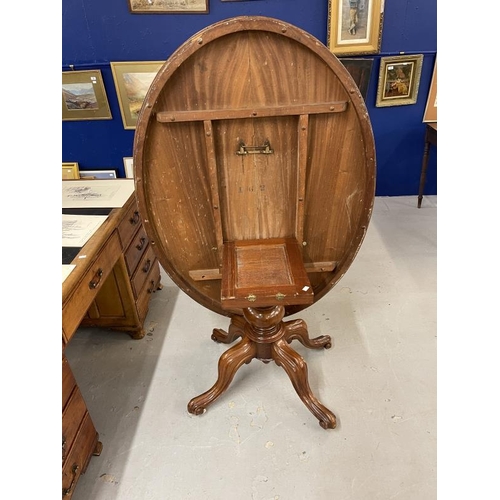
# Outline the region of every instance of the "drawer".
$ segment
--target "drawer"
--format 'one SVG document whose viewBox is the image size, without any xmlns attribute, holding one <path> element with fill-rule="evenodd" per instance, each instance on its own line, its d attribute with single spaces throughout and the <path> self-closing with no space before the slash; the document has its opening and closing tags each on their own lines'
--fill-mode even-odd
<svg viewBox="0 0 500 500">
<path fill-rule="evenodd" d="M 153 293 L 157 290 L 161 277 L 159 265 L 158 261 L 156 260 L 151 268 L 146 280 L 145 285 L 142 290 L 137 300 L 137 309 L 139 317 L 141 322 L 145 319 L 149 308 L 149 302 Z"/>
<path fill-rule="evenodd" d="M 132 242 L 128 248 L 125 253 L 125 259 L 129 275 L 133 274 L 141 258 L 146 250 L 149 241 L 144 228 L 141 224 L 140 228 L 133 238 Z"/>
<path fill-rule="evenodd" d="M 84 418 L 75 438 L 74 443 L 64 464 L 62 470 L 62 482 L 63 498 L 70 499 L 73 494 L 76 484 L 80 476 L 86 469 L 92 453 L 96 446 L 98 437 L 96 431 L 89 414 L 87 412 Z"/>
<path fill-rule="evenodd" d="M 62 415 L 62 460 L 64 461 L 72 446 L 76 435 L 81 423 L 85 416 L 87 409 L 85 402 L 78 387 L 76 387 Z"/>
<path fill-rule="evenodd" d="M 64 356 L 62 359 L 62 409 L 63 411 L 70 397 L 73 390 L 76 385 L 75 379 L 66 357 Z"/>
<path fill-rule="evenodd" d="M 143 287 L 156 259 L 151 245 L 148 246 L 139 264 L 132 277 L 131 282 L 135 297 L 138 298 Z"/>
<path fill-rule="evenodd" d="M 138 209 L 137 208 L 137 204 L 134 202 L 131 207 L 123 218 L 118 226 L 118 232 L 122 247 L 122 249 L 126 249 L 131 241 L 134 235 L 137 230 L 142 224 Z"/>
<path fill-rule="evenodd" d="M 78 327 L 82 319 L 85 315 L 88 309 L 100 290 L 102 284 L 111 272 L 114 266 L 121 254 L 121 249 L 118 235 L 115 231 L 98 255 L 94 263 L 84 276 L 81 282 L 62 310 L 62 324 L 67 343 Z"/>
</svg>

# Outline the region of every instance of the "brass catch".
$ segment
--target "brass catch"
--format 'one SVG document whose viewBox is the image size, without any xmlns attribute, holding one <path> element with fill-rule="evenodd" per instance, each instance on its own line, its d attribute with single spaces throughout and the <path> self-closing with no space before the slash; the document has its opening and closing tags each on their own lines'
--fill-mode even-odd
<svg viewBox="0 0 500 500">
<path fill-rule="evenodd" d="M 252 294 L 250 294 L 246 297 L 248 301 L 252 302 L 256 301 L 257 298 L 256 295 Z"/>
<path fill-rule="evenodd" d="M 285 297 L 285 295 L 281 293 L 277 293 L 275 297 L 276 297 L 277 300 L 283 300 Z"/>
<path fill-rule="evenodd" d="M 240 140 L 239 146 L 239 150 L 235 152 L 237 155 L 258 154 L 273 154 L 275 150 L 272 150 L 269 140 L 266 140 L 262 146 L 246 146 L 244 142 Z"/>
</svg>

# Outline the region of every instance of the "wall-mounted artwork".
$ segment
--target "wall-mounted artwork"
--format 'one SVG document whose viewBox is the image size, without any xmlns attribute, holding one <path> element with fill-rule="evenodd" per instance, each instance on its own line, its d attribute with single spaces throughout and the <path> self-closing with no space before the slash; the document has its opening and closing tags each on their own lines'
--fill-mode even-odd
<svg viewBox="0 0 500 500">
<path fill-rule="evenodd" d="M 69 180 L 78 179 L 80 178 L 79 169 L 79 164 L 76 162 L 68 162 L 66 163 L 62 163 L 62 180 Z"/>
<path fill-rule="evenodd" d="M 417 55 L 408 55 L 388 57 L 382 57 L 380 61 L 380 66 L 376 105 L 378 107 L 405 105 L 415 104 L 417 100 L 418 91 L 423 60 L 423 54 Z"/>
<path fill-rule="evenodd" d="M 86 70 L 84 71 L 76 71 L 62 72 L 62 120 L 66 121 L 112 119 L 112 117 L 100 70 Z"/>
<path fill-rule="evenodd" d="M 123 124 L 125 129 L 136 129 L 137 119 L 143 103 L 144 99 L 151 84 L 162 65 L 165 61 L 144 61 L 140 62 L 112 62 L 110 63 L 119 103 Z"/>
<path fill-rule="evenodd" d="M 117 179 L 116 170 L 112 169 L 100 169 L 98 170 L 90 170 L 80 171 L 80 178 L 83 179 Z"/>
<path fill-rule="evenodd" d="M 373 64 L 373 59 L 355 58 L 340 58 L 341 63 L 346 67 L 359 89 L 362 96 L 366 100 Z"/>
<path fill-rule="evenodd" d="M 380 52 L 380 47 L 383 22 L 383 0 L 329 0 L 327 35 L 327 46 L 335 55 L 375 54 Z"/>
<path fill-rule="evenodd" d="M 128 0 L 130 13 L 152 13 L 156 14 L 161 13 L 208 13 L 208 0 Z"/>
<path fill-rule="evenodd" d="M 430 87 L 427 101 L 426 106 L 424 113 L 423 122 L 426 123 L 437 122 L 437 58 L 436 58 Z"/>
<path fill-rule="evenodd" d="M 124 157 L 123 160 L 125 173 L 125 177 L 128 178 L 134 178 L 133 159 L 133 157 Z"/>
</svg>

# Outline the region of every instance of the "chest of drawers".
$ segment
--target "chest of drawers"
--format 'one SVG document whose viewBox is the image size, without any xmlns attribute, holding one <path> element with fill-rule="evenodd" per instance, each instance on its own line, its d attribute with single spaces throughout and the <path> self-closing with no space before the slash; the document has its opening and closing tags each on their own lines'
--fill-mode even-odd
<svg viewBox="0 0 500 500">
<path fill-rule="evenodd" d="M 119 242 L 121 254 L 111 272 L 96 295 L 81 322 L 81 326 L 95 326 L 114 329 L 127 332 L 135 339 L 141 339 L 145 334 L 144 323 L 149 307 L 149 301 L 153 293 L 162 287 L 160 280 L 160 267 L 150 245 L 149 240 L 144 230 L 135 200 L 131 200 L 123 211 L 123 216 L 118 222 L 115 235 Z"/>
<path fill-rule="evenodd" d="M 67 499 L 71 498 L 81 474 L 85 472 L 92 455 L 100 455 L 102 445 L 82 394 L 65 355 L 65 348 L 80 325 L 114 329 L 126 332 L 134 339 L 141 339 L 145 334 L 144 324 L 149 308 L 149 303 L 153 293 L 162 288 L 160 280 L 160 267 L 144 230 L 133 193 L 123 207 L 111 210 L 106 220 L 74 258 L 71 263 L 76 266 L 63 283 L 62 308 L 62 496 Z"/>
</svg>

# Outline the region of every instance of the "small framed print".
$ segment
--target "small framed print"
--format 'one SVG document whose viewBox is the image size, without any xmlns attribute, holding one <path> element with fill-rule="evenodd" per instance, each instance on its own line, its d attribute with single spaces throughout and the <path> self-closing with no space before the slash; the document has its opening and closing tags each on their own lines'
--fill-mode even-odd
<svg viewBox="0 0 500 500">
<path fill-rule="evenodd" d="M 115 179 L 117 178 L 116 174 L 116 170 L 111 170 L 101 169 L 99 170 L 85 170 L 80 171 L 80 179 Z"/>
<path fill-rule="evenodd" d="M 155 14 L 162 13 L 208 13 L 208 0 L 128 0 L 130 13 L 151 13 Z"/>
<path fill-rule="evenodd" d="M 69 180 L 78 179 L 80 178 L 79 169 L 79 165 L 77 162 L 73 162 L 69 163 L 70 162 L 66 163 L 62 163 L 62 180 Z"/>
<path fill-rule="evenodd" d="M 423 60 L 423 54 L 418 55 L 407 55 L 388 57 L 382 57 L 380 61 L 379 79 L 378 83 L 376 103 L 376 107 L 381 107 L 416 104 Z"/>
<path fill-rule="evenodd" d="M 135 129 L 139 113 L 142 107 L 143 101 L 152 82 L 165 61 L 139 61 L 135 62 L 112 62 L 110 63 L 119 103 L 123 124 L 125 129 Z"/>
<path fill-rule="evenodd" d="M 90 120 L 99 120 L 112 119 L 109 104 L 100 70 L 87 70 L 83 71 L 70 71 L 62 73 L 62 121 Z"/>
<path fill-rule="evenodd" d="M 335 55 L 347 55 L 376 54 L 380 52 L 383 21 L 384 0 L 328 0 L 327 46 Z"/>
<path fill-rule="evenodd" d="M 133 178 L 134 176 L 133 163 L 133 157 L 124 157 L 123 160 L 125 173 L 125 177 L 128 178 Z"/>
<path fill-rule="evenodd" d="M 426 106 L 424 113 L 423 119 L 423 123 L 437 123 L 437 57 L 434 66 L 432 78 L 427 101 Z"/>
</svg>

